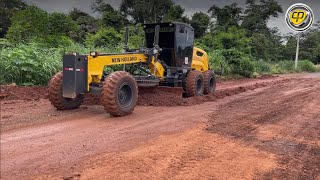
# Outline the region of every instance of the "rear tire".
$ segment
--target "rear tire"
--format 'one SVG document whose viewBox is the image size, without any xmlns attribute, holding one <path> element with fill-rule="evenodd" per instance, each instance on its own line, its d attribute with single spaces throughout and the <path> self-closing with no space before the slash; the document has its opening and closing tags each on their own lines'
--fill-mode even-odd
<svg viewBox="0 0 320 180">
<path fill-rule="evenodd" d="M 128 73 L 124 71 L 116 71 L 107 77 L 102 89 L 102 101 L 101 101 L 104 107 L 104 108 L 110 115 L 118 117 L 123 116 L 129 115 L 134 109 L 137 103 L 138 99 L 138 89 L 137 84 L 134 78 Z"/>
<path fill-rule="evenodd" d="M 204 94 L 209 94 L 214 92 L 216 88 L 216 82 L 215 75 L 212 70 L 208 70 L 203 72 L 204 78 Z"/>
<path fill-rule="evenodd" d="M 84 99 L 84 97 L 83 95 L 79 95 L 75 98 L 64 98 L 62 95 L 63 90 L 62 88 L 63 76 L 63 72 L 59 72 L 53 76 L 49 83 L 48 96 L 49 100 L 54 107 L 56 107 L 57 110 L 65 110 L 78 108 L 80 106 Z"/>
<path fill-rule="evenodd" d="M 187 97 L 197 96 L 201 96 L 203 94 L 204 88 L 204 79 L 203 75 L 200 71 L 194 70 L 192 71 L 190 71 L 187 75 L 186 81 L 186 85 L 185 90 L 186 88 L 186 93 Z"/>
</svg>

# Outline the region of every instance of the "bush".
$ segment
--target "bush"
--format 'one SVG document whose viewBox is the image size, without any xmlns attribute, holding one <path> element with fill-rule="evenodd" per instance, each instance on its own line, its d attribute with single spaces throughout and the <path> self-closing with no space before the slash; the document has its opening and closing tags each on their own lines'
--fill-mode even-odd
<svg viewBox="0 0 320 180">
<path fill-rule="evenodd" d="M 62 65 L 61 60 L 61 56 L 60 52 L 53 49 L 46 49 L 38 47 L 36 44 L 22 44 L 15 47 L 11 47 L 3 48 L 0 53 L 2 58 L 0 66 L 1 75 L 1 83 L 16 83 L 22 85 L 31 85 L 38 84 L 42 85 L 46 84 L 53 74 L 61 69 Z"/>
<path fill-rule="evenodd" d="M 252 57 L 238 50 L 231 48 L 233 49 L 226 49 L 222 50 L 222 54 L 224 57 L 228 65 L 228 70 L 227 68 L 225 69 L 229 71 L 230 74 L 235 74 L 247 77 L 251 77 L 253 74 L 255 70 L 255 68 Z"/>
<path fill-rule="evenodd" d="M 279 73 L 287 73 L 294 72 L 295 70 L 294 65 L 294 61 L 290 61 L 284 60 L 286 61 L 279 61 L 276 66 L 279 68 L 281 69 L 279 70 L 283 71 Z"/>
<path fill-rule="evenodd" d="M 224 75 L 238 75 L 247 77 L 251 77 L 255 71 L 255 65 L 253 59 L 249 56 L 235 49 L 225 49 L 221 50 L 216 50 L 211 53 L 208 53 L 209 57 L 210 67 L 216 70 L 220 68 L 220 62 L 221 64 L 222 62 Z"/>
<path fill-rule="evenodd" d="M 88 46 L 99 47 L 104 47 L 117 46 L 121 43 L 122 37 L 123 36 L 119 33 L 113 28 L 102 28 L 95 34 L 89 34 L 86 39 L 86 43 Z"/>
<path fill-rule="evenodd" d="M 298 69 L 299 71 L 308 72 L 316 72 L 317 70 L 317 68 L 311 61 L 307 60 L 301 60 L 303 61 L 299 61 L 298 64 Z"/>
<path fill-rule="evenodd" d="M 237 74 L 247 77 L 252 77 L 252 76 L 255 71 L 255 67 L 253 62 L 251 58 L 247 57 L 243 57 L 240 62 L 240 64 L 239 68 L 235 67 L 233 68 L 237 68 L 233 71 Z"/>
<path fill-rule="evenodd" d="M 10 46 L 11 44 L 8 40 L 4 38 L 0 38 L 0 49 Z"/>
<path fill-rule="evenodd" d="M 212 52 L 208 52 L 208 56 L 209 64 L 210 68 L 216 71 L 221 71 L 226 74 L 230 74 L 231 73 L 231 69 L 227 62 L 226 61 L 224 56 L 223 55 L 221 50 L 216 50 Z M 221 68 L 221 63 L 223 68 L 222 70 Z"/>
<path fill-rule="evenodd" d="M 100 52 L 108 53 L 113 52 L 120 52 L 121 48 L 120 47 L 106 48 L 100 48 L 86 47 L 82 45 L 73 43 L 72 45 L 64 47 L 54 48 L 46 47 L 46 44 L 34 43 L 27 44 L 19 44 L 15 46 L 11 46 L 5 47 L 0 49 L 0 54 L 1 58 L 0 65 L 0 83 L 3 84 L 12 83 L 16 83 L 20 85 L 46 85 L 53 75 L 57 72 L 62 71 L 62 60 L 63 54 L 71 52 L 77 52 L 81 54 L 87 54 L 93 50 Z"/>
<path fill-rule="evenodd" d="M 51 35 L 49 36 L 44 37 L 46 38 L 40 37 L 34 37 L 32 41 L 32 42 L 36 42 L 40 45 L 43 45 L 45 49 L 46 48 L 55 48 L 53 47 L 57 48 L 62 47 L 60 48 L 74 46 L 74 43 L 71 38 L 70 38 L 66 36 L 61 36 Z"/>
<path fill-rule="evenodd" d="M 256 71 L 256 72 L 261 73 L 271 73 L 273 69 L 272 64 L 269 63 L 262 60 L 258 60 L 260 61 L 255 61 L 254 64 Z"/>
</svg>

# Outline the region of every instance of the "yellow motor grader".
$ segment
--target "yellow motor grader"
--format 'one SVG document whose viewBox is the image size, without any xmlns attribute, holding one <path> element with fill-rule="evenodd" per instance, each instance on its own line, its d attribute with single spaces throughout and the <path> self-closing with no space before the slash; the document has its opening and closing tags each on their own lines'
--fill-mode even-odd
<svg viewBox="0 0 320 180">
<path fill-rule="evenodd" d="M 138 95 L 138 86 L 147 87 L 165 86 L 182 88 L 184 93 L 188 97 L 212 93 L 215 91 L 216 83 L 215 75 L 209 66 L 207 53 L 199 48 L 194 47 L 194 30 L 189 24 L 174 22 L 168 23 L 144 24 L 146 48 L 132 49 L 128 48 L 129 31 L 126 27 L 124 53 L 107 54 L 93 51 L 88 55 L 81 55 L 76 53 L 63 55 L 63 71 L 55 74 L 49 83 L 49 99 L 53 106 L 60 110 L 79 108 L 84 99 L 84 94 L 88 93 L 101 94 L 101 102 L 107 112 L 114 116 L 124 116 L 130 114 L 134 109 L 137 103 Z M 106 67 L 114 66 L 122 64 L 123 70 L 110 73 L 105 71 Z"/>
</svg>

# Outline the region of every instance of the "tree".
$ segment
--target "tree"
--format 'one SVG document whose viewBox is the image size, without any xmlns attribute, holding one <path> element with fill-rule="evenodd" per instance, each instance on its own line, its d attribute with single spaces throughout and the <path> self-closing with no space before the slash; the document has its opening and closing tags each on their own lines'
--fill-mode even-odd
<svg viewBox="0 0 320 180">
<path fill-rule="evenodd" d="M 268 34 L 262 33 L 253 33 L 251 36 L 252 42 L 251 47 L 252 45 L 252 54 L 257 60 L 274 61 L 279 61 L 283 59 L 286 59 L 285 52 L 284 54 L 283 38 L 279 32 L 280 31 L 276 28 L 272 28 L 274 29 L 270 29 Z"/>
<path fill-rule="evenodd" d="M 256 0 L 247 0 L 246 3 L 248 5 L 244 13 L 244 19 L 243 17 L 242 27 L 248 30 L 248 31 L 250 35 L 254 33 L 268 33 L 269 29 L 268 30 L 267 24 L 268 20 L 272 17 L 278 17 L 279 13 L 283 13 L 282 7 L 274 0 L 260 0 L 259 3 L 256 3 Z"/>
<path fill-rule="evenodd" d="M 84 42 L 87 35 L 87 34 L 91 33 L 92 34 L 97 32 L 98 30 L 98 20 L 86 13 L 74 8 L 69 14 L 69 15 L 72 19 L 74 21 L 78 24 L 79 28 L 80 29 L 76 32 L 72 32 L 70 33 L 70 37 L 77 42 L 82 43 Z"/>
<path fill-rule="evenodd" d="M 10 20 L 13 16 L 16 13 L 20 10 L 25 9 L 27 6 L 23 1 L 19 0 L 0 0 L 0 28 L 0 38 L 2 38 L 6 36 L 8 30 L 11 25 L 11 21 Z"/>
<path fill-rule="evenodd" d="M 172 0 L 160 0 L 162 1 L 156 0 L 123 0 L 120 6 L 120 11 L 130 18 L 132 18 L 134 23 L 148 23 L 161 22 L 163 18 L 168 12 L 174 4 Z"/>
<path fill-rule="evenodd" d="M 165 22 L 174 22 L 172 21 L 180 22 L 189 23 L 190 19 L 189 21 L 188 17 L 183 15 L 185 11 L 185 9 L 184 9 L 179 5 L 173 5 L 169 10 L 164 16 L 162 21 Z"/>
<path fill-rule="evenodd" d="M 98 12 L 101 16 L 101 22 L 102 26 L 107 27 L 112 27 L 117 29 L 118 30 L 122 28 L 126 25 L 128 24 L 128 19 L 127 21 L 126 16 L 119 11 L 114 9 L 110 4 L 102 2 L 104 1 L 102 0 L 96 0 L 93 4 L 92 6 L 93 12 Z"/>
<path fill-rule="evenodd" d="M 77 32 L 79 28 L 78 24 L 75 24 L 77 23 L 73 21 L 71 17 L 61 13 L 53 12 L 55 13 L 49 14 L 47 29 L 48 31 L 47 33 L 51 35 L 62 36 L 67 36 L 72 32 Z"/>
<path fill-rule="evenodd" d="M 300 44 L 300 55 L 299 59 L 306 59 L 316 63 L 320 62 L 319 53 L 320 35 L 320 31 L 319 29 L 315 29 L 302 34 Z"/>
<path fill-rule="evenodd" d="M 89 14 L 80 10 L 76 8 L 73 8 L 72 11 L 69 12 L 69 16 L 73 19 L 72 20 L 76 21 L 80 18 L 82 17 L 86 17 L 90 16 Z"/>
<path fill-rule="evenodd" d="M 210 17 L 206 14 L 202 12 L 196 12 L 192 17 L 192 19 L 190 23 L 191 25 L 195 30 L 195 37 L 198 38 L 203 36 L 206 32 L 210 24 Z"/>
<path fill-rule="evenodd" d="M 49 16 L 48 13 L 35 6 L 30 6 L 23 10 L 22 10 L 16 13 L 12 18 L 12 24 L 9 29 L 7 35 L 8 39 L 12 42 L 25 42 L 30 41 L 32 37 L 37 36 L 44 36 L 48 34 L 47 26 L 48 24 L 48 20 Z"/>
<path fill-rule="evenodd" d="M 251 41 L 251 39 L 246 36 L 246 31 L 243 29 L 239 29 L 238 27 L 234 26 L 229 28 L 225 31 L 221 31 L 215 34 L 214 37 L 214 45 L 215 49 L 234 49 L 238 50 L 247 54 L 250 54 L 251 50 L 251 45 L 250 47 Z"/>
<path fill-rule="evenodd" d="M 49 14 L 46 12 L 35 6 L 30 6 L 23 10 L 19 11 L 13 16 L 12 20 L 12 24 L 8 31 L 7 36 L 10 42 L 15 43 L 25 42 L 29 42 L 33 41 L 45 44 L 48 46 L 55 47 L 65 45 L 70 45 L 72 42 L 69 37 L 70 32 L 76 32 L 79 28 L 77 24 L 68 16 L 64 14 L 60 13 L 55 13 Z"/>
<path fill-rule="evenodd" d="M 296 51 L 297 40 L 297 36 L 291 33 L 290 33 L 288 34 L 287 34 L 284 38 L 286 42 L 284 46 L 283 52 L 282 52 L 285 59 L 289 60 L 293 60 L 295 59 Z"/>
<path fill-rule="evenodd" d="M 216 19 L 216 23 L 214 24 L 218 27 L 217 28 L 227 29 L 229 27 L 235 26 L 239 26 L 239 23 L 242 18 L 241 16 L 242 10 L 240 7 L 238 7 L 236 3 L 234 3 L 228 6 L 224 6 L 223 8 L 220 8 L 214 5 L 209 8 L 208 13 L 211 13 L 211 17 Z"/>
</svg>

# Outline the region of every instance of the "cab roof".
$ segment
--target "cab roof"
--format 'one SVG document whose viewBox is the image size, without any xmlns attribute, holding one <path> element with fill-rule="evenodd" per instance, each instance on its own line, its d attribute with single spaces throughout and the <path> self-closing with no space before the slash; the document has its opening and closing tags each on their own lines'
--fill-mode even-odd
<svg viewBox="0 0 320 180">
<path fill-rule="evenodd" d="M 185 25 L 185 26 L 190 28 L 190 29 L 194 30 L 192 26 L 190 24 L 179 22 L 162 22 L 160 23 L 147 23 L 143 25 L 146 26 L 150 26 L 148 27 L 153 26 L 151 27 L 158 25 L 162 26 L 161 25 L 167 26 L 171 24 L 176 25 Z"/>
</svg>

